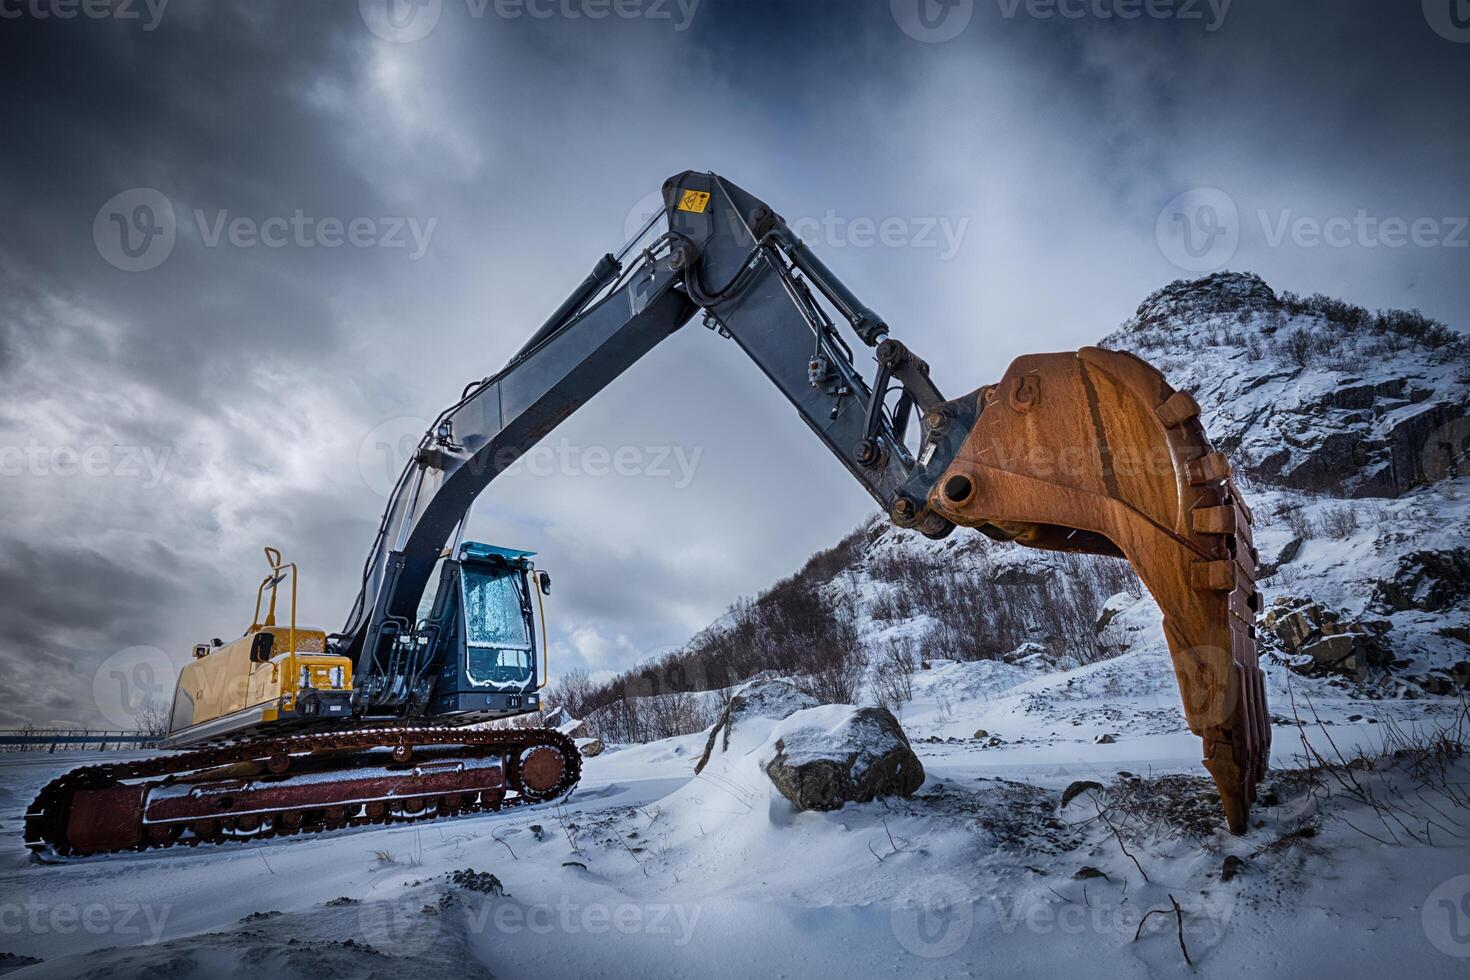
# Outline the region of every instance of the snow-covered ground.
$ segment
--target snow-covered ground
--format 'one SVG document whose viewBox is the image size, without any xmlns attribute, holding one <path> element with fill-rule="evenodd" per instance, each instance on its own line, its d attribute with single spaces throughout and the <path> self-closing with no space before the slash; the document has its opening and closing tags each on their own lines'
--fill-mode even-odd
<svg viewBox="0 0 1470 980">
<path fill-rule="evenodd" d="M 1276 976 L 1463 976 L 1470 950 L 1470 813 L 1432 797 L 1444 814 L 1414 804 L 1436 826 L 1389 830 L 1340 795 L 1315 805 L 1289 779 L 1281 782 L 1242 839 L 1214 830 L 1216 801 L 1198 766 L 1198 740 L 1183 731 L 1167 665 L 1158 654 L 1140 653 L 1069 671 L 1045 673 L 1002 664 L 937 662 L 919 673 L 902 719 L 928 774 L 917 797 L 797 814 L 756 765 L 766 732 L 746 726 L 697 778 L 691 770 L 705 743 L 702 734 L 609 750 L 587 761 L 583 781 L 566 804 L 414 826 L 119 856 L 54 865 L 33 864 L 21 845 L 21 814 L 32 793 L 56 772 L 95 757 L 21 753 L 0 757 L 0 951 L 43 959 L 24 976 L 431 976 L 444 975 L 661 977 L 1056 976 L 1083 969 L 1111 976 L 1188 975 L 1169 895 L 1180 904 L 1185 946 L 1197 972 L 1263 971 Z M 1076 780 L 1118 781 L 1120 771 L 1176 788 L 1186 816 L 1129 837 L 1131 859 L 1098 815 L 1091 793 L 1059 807 L 1059 792 Z M 1341 698 L 1313 704 L 1326 726 L 1306 728 L 1323 754 L 1378 748 L 1388 721 L 1426 729 L 1451 717 L 1442 701 L 1355 701 Z M 1276 731 L 1275 764 L 1292 767 L 1303 752 L 1298 728 L 1283 724 Z M 475 890 L 489 879 L 445 877 L 468 869 L 495 875 L 506 894 Z M 1384 785 L 1421 793 L 1404 774 L 1388 774 Z M 1220 880 L 1230 854 L 1246 862 L 1232 881 Z M 1464 762 L 1452 771 L 1462 793 L 1470 784 Z"/>
</svg>

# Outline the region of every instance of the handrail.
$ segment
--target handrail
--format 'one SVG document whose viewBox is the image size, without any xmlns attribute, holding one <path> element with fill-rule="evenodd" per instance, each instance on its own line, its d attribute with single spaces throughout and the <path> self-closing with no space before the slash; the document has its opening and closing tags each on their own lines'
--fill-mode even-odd
<svg viewBox="0 0 1470 980">
<path fill-rule="evenodd" d="M 291 605 L 288 644 L 290 653 L 294 660 L 296 649 L 296 615 L 298 592 L 298 568 L 295 562 L 283 562 L 282 552 L 277 548 L 266 546 L 264 550 L 272 574 L 266 576 L 258 587 L 255 607 L 250 632 L 258 631 L 264 627 L 276 625 L 276 589 L 288 570 L 291 584 Z M 268 586 L 271 590 L 270 601 L 265 622 L 260 622 L 260 610 L 264 592 Z"/>
<path fill-rule="evenodd" d="M 533 567 L 527 574 L 527 584 L 536 595 L 541 624 L 541 645 L 543 656 L 543 668 L 537 690 L 541 690 L 547 686 L 549 667 L 549 637 L 547 633 L 543 596 L 538 580 L 539 573 Z"/>
</svg>

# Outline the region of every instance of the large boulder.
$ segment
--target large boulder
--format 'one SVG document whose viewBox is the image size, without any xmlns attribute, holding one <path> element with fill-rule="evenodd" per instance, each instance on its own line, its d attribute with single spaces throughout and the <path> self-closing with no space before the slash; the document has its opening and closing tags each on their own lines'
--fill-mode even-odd
<svg viewBox="0 0 1470 980">
<path fill-rule="evenodd" d="M 781 678 L 763 678 L 749 681 L 736 690 L 709 734 L 704 751 L 694 770 L 696 774 L 702 772 L 718 745 L 721 752 L 728 749 L 732 732 L 743 719 L 760 718 L 780 721 L 799 711 L 817 706 L 820 702 L 800 690 L 788 680 Z"/>
<path fill-rule="evenodd" d="M 1304 675 L 1340 674 L 1359 681 L 1366 679 L 1370 667 L 1389 667 L 1392 662 L 1392 652 L 1383 638 L 1389 628 L 1388 622 L 1367 619 L 1351 620 L 1319 603 L 1292 597 L 1279 597 L 1262 618 L 1263 639 L 1278 649 L 1289 668 Z"/>
<path fill-rule="evenodd" d="M 765 764 L 765 772 L 777 789 L 800 810 L 835 810 L 850 802 L 868 802 L 880 796 L 911 796 L 924 783 L 924 769 L 897 720 L 886 708 L 835 705 L 805 709 L 786 718 L 773 734 L 774 754 Z"/>
</svg>

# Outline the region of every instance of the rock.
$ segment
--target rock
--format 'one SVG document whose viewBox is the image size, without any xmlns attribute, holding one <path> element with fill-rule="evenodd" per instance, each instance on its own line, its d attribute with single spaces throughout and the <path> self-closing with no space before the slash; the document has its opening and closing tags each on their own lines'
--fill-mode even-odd
<svg viewBox="0 0 1470 980">
<path fill-rule="evenodd" d="M 924 783 L 924 769 L 897 720 L 886 708 L 824 706 L 800 711 L 785 718 L 775 734 L 775 754 L 763 768 L 775 787 L 800 810 L 835 810 L 850 802 L 868 802 L 880 796 L 911 796 Z"/>
<path fill-rule="evenodd" d="M 1064 808 L 1079 795 L 1090 790 L 1100 791 L 1104 789 L 1101 783 L 1089 780 L 1079 780 L 1072 783 L 1062 792 L 1060 807 Z"/>
<path fill-rule="evenodd" d="M 1138 597 L 1126 592 L 1122 592 L 1109 597 L 1104 603 L 1098 619 L 1094 625 L 1095 632 L 1101 634 L 1117 616 L 1132 606 L 1138 601 Z"/>
<path fill-rule="evenodd" d="M 1002 658 L 1006 663 L 1033 669 L 1050 670 L 1056 666 L 1056 661 L 1044 645 L 1033 641 L 1026 641 Z"/>
<path fill-rule="evenodd" d="M 1105 733 L 1098 736 L 1094 740 L 1096 744 L 1114 744 L 1116 741 L 1116 736 Z"/>
<path fill-rule="evenodd" d="M 1235 855 L 1227 855 L 1224 860 L 1220 876 L 1222 882 L 1228 882 L 1232 880 L 1248 866 L 1242 858 Z"/>
<path fill-rule="evenodd" d="M 1275 601 L 1263 618 L 1263 626 L 1274 635 L 1283 649 L 1290 653 L 1298 652 L 1305 643 L 1318 632 L 1318 623 L 1313 614 L 1322 608 L 1316 604 L 1290 597 L 1281 597 Z"/>
<path fill-rule="evenodd" d="M 1401 556 L 1393 578 L 1376 584 L 1371 603 L 1374 609 L 1384 613 L 1414 609 L 1429 612 L 1442 611 L 1460 604 L 1470 597 L 1470 547 L 1440 551 L 1420 551 Z"/>
<path fill-rule="evenodd" d="M 1310 657 L 1321 666 L 1334 667 L 1352 655 L 1356 648 L 1354 635 L 1340 634 L 1325 637 L 1301 648 L 1300 653 Z"/>
<path fill-rule="evenodd" d="M 1452 677 L 1436 672 L 1415 679 L 1423 691 L 1429 694 L 1439 696 L 1451 696 L 1457 693 L 1458 685 Z"/>
<path fill-rule="evenodd" d="M 728 749 L 730 734 L 742 718 L 755 717 L 782 720 L 798 711 L 817 706 L 817 700 L 798 689 L 788 680 L 777 678 L 751 681 L 736 690 L 709 734 L 704 751 L 694 770 L 697 775 L 708 764 L 719 737 L 724 733 L 720 745 L 721 751 Z"/>
<path fill-rule="evenodd" d="M 583 757 L 594 757 L 602 753 L 605 747 L 603 742 L 599 739 L 595 738 L 583 738 L 575 740 L 578 750 Z"/>
<path fill-rule="evenodd" d="M 1450 668 L 1450 675 L 1462 689 L 1470 690 L 1470 661 L 1461 661 Z"/>
<path fill-rule="evenodd" d="M 981 740 L 988 738 L 989 734 L 987 730 L 983 729 L 977 729 L 973 736 L 974 739 Z"/>
<path fill-rule="evenodd" d="M 1390 650 L 1381 638 L 1393 625 L 1385 620 L 1349 620 L 1339 612 L 1325 607 L 1318 603 L 1291 597 L 1280 597 L 1261 619 L 1265 636 L 1288 655 L 1299 656 L 1300 660 L 1287 659 L 1290 669 L 1308 676 L 1337 673 L 1362 681 L 1371 667 L 1388 668 L 1393 662 Z"/>
</svg>

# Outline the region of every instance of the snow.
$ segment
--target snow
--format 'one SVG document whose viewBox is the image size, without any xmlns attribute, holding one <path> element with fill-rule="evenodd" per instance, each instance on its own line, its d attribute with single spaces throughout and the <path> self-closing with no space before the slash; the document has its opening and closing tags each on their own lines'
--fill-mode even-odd
<svg viewBox="0 0 1470 980">
<path fill-rule="evenodd" d="M 0 796 L 7 804 L 0 839 L 0 949 L 47 959 L 21 976 L 105 975 L 112 968 L 194 977 L 254 974 L 263 965 L 281 976 L 431 976 L 448 970 L 509 976 L 665 976 L 1059 975 L 1085 968 L 1115 976 L 1186 975 L 1172 917 L 1153 916 L 1137 944 L 1131 940 L 1143 910 L 1168 907 L 1171 893 L 1186 911 L 1186 941 L 1197 968 L 1313 977 L 1379 971 L 1426 977 L 1463 976 L 1464 963 L 1436 949 L 1420 916 L 1429 893 L 1470 866 L 1467 842 L 1436 834 L 1434 846 L 1384 846 L 1341 822 L 1324 821 L 1317 837 L 1266 856 L 1255 853 L 1297 825 L 1301 802 L 1264 807 L 1245 838 L 1153 839 L 1136 856 L 1150 877 L 1147 883 L 1097 820 L 1086 795 L 1059 811 L 1056 794 L 1075 779 L 1112 780 L 1120 773 L 1198 777 L 1198 740 L 1183 730 L 1166 663 L 1158 653 L 1140 653 L 1049 675 L 1000 664 L 936 662 L 919 674 L 903 721 L 929 777 L 916 798 L 848 806 L 832 813 L 797 813 L 760 772 L 773 739 L 846 716 L 841 706 L 810 707 L 784 720 L 747 716 L 702 775 L 692 776 L 704 733 L 635 746 L 613 746 L 585 763 L 583 782 L 566 803 L 422 825 L 350 830 L 315 837 L 122 855 L 53 865 L 33 864 L 20 846 L 21 810 L 41 783 L 73 765 L 125 755 L 13 754 L 0 767 Z M 1308 727 L 1322 752 L 1376 746 L 1384 724 L 1346 721 L 1351 714 L 1426 726 L 1441 715 L 1428 701 L 1361 702 L 1342 698 L 1313 703 L 1327 727 Z M 495 874 L 508 894 L 501 898 L 451 887 L 443 876 L 466 867 Z M 1274 763 L 1289 768 L 1303 750 L 1295 726 L 1277 726 Z M 1248 870 L 1229 884 L 1219 881 L 1220 862 L 1231 853 L 1246 859 Z M 970 737 L 982 727 L 1006 740 L 994 748 Z M 1107 878 L 1074 879 L 1083 867 L 1097 867 Z M 1119 737 L 1112 745 L 1091 740 L 1105 730 Z"/>
</svg>

